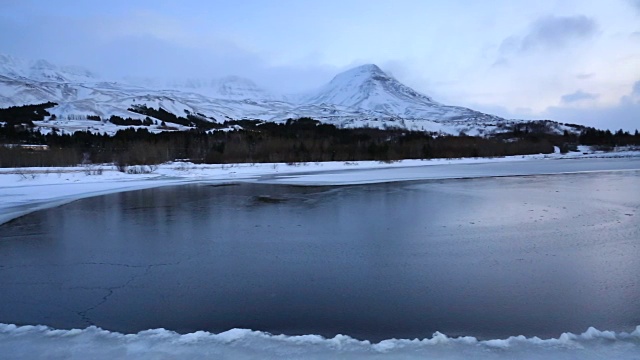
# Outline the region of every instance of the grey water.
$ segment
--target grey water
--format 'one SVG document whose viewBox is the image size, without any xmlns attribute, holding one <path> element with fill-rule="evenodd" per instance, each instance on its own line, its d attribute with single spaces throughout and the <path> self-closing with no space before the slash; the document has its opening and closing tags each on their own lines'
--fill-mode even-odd
<svg viewBox="0 0 640 360">
<path fill-rule="evenodd" d="M 439 331 L 451 336 L 469 335 L 481 338 L 497 338 L 515 335 L 557 337 L 563 332 L 580 333 L 589 327 L 626 332 L 640 324 L 640 172 L 634 171 L 564 175 L 421 181 L 384 184 L 331 187 L 298 187 L 279 185 L 241 184 L 230 185 L 200 184 L 119 193 L 80 200 L 63 206 L 36 212 L 0 226 L 0 323 L 42 324 L 57 328 L 82 328 L 92 325 L 129 334 L 151 328 L 164 328 L 184 333 L 200 330 L 219 332 L 234 328 L 248 328 L 278 334 L 318 334 L 331 337 L 339 333 L 374 341 L 389 338 L 423 338 Z"/>
</svg>

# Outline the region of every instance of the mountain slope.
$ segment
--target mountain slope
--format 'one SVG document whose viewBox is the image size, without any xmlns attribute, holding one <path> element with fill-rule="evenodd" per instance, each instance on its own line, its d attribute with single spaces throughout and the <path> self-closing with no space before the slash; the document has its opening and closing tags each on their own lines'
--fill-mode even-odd
<svg viewBox="0 0 640 360">
<path fill-rule="evenodd" d="M 402 84 L 382 71 L 379 67 L 373 64 L 367 64 L 352 69 L 339 74 L 332 79 L 330 83 L 321 88 L 318 92 L 306 98 L 305 102 L 316 105 L 329 104 L 373 110 L 385 110 L 386 108 L 379 106 L 385 103 L 394 105 L 389 108 L 401 109 L 412 103 L 430 106 L 439 105 L 427 96 L 421 94 Z"/>
<path fill-rule="evenodd" d="M 27 61 L 0 54 L 0 107 L 47 102 L 51 101 L 60 104 L 49 111 L 57 117 L 55 127 L 65 128 L 64 120 L 74 120 L 73 127 L 69 126 L 69 131 L 88 129 L 100 131 L 100 124 L 93 121 L 82 123 L 89 116 L 99 116 L 104 120 L 113 115 L 140 119 L 145 117 L 127 110 L 134 105 L 143 105 L 154 108 L 160 108 L 179 116 L 189 113 L 203 114 L 212 121 L 222 122 L 226 120 L 253 119 L 268 121 L 285 121 L 289 118 L 308 117 L 345 127 L 359 127 L 366 126 L 380 128 L 393 127 L 453 134 L 463 131 L 470 134 L 492 132 L 504 119 L 465 108 L 440 104 L 431 98 L 412 89 L 385 73 L 375 65 L 363 65 L 336 75 L 330 82 L 313 93 L 298 97 L 297 101 L 288 101 L 259 87 L 250 80 L 237 77 L 210 80 L 190 79 L 174 81 L 162 87 L 153 78 L 142 81 L 112 82 L 101 80 L 90 71 L 79 68 L 57 66 L 43 60 Z"/>
<path fill-rule="evenodd" d="M 500 120 L 500 118 L 475 111 L 466 108 L 444 105 L 436 102 L 431 98 L 412 89 L 385 73 L 374 64 L 368 64 L 349 70 L 338 75 L 328 84 L 312 95 L 304 99 L 309 103 L 318 105 L 325 104 L 334 104 L 363 110 L 378 113 L 384 116 L 395 117 L 405 119 L 418 119 L 439 121 L 446 120 L 452 121 L 469 119 Z"/>
<path fill-rule="evenodd" d="M 236 100 L 252 99 L 259 100 L 278 100 L 281 98 L 256 85 L 252 80 L 236 76 L 229 76 L 218 79 L 210 79 L 194 78 L 173 80 L 167 82 L 165 88 L 198 93 L 219 99 Z"/>
<path fill-rule="evenodd" d="M 76 82 L 97 81 L 97 75 L 86 69 L 74 66 L 57 66 L 45 60 L 40 60 L 32 61 L 18 58 L 7 55 L 0 54 L 0 75 L 16 79 L 28 79 L 34 81 L 46 82 L 50 81 L 59 82 Z"/>
</svg>

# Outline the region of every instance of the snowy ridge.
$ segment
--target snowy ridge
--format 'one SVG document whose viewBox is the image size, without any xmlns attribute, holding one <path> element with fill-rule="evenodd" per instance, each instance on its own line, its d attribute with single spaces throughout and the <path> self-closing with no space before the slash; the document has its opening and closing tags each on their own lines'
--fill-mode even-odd
<svg viewBox="0 0 640 360">
<path fill-rule="evenodd" d="M 367 64 L 352 69 L 337 75 L 331 82 L 320 89 L 315 93 L 303 98 L 303 102 L 324 107 L 331 106 L 344 107 L 348 109 L 357 109 L 362 118 L 373 119 L 380 119 L 390 122 L 389 125 L 403 128 L 450 133 L 458 133 L 448 131 L 447 126 L 466 124 L 473 126 L 483 126 L 482 122 L 494 124 L 505 120 L 496 116 L 481 113 L 467 108 L 444 105 L 436 102 L 431 98 L 412 89 L 385 73 L 377 66 L 373 64 Z M 440 124 L 446 126 L 436 126 Z"/>
<path fill-rule="evenodd" d="M 57 66 L 45 60 L 40 60 L 32 61 L 21 59 L 7 55 L 0 54 L 0 75 L 16 78 L 22 78 L 39 81 L 70 82 L 75 82 L 96 81 L 99 76 L 86 69 L 75 66 Z"/>
<path fill-rule="evenodd" d="M 104 359 L 128 357 L 140 359 L 175 358 L 227 357 L 237 359 L 262 359 L 303 358 L 307 359 L 380 357 L 385 358 L 401 358 L 494 359 L 514 358 L 525 359 L 603 359 L 636 359 L 640 350 L 640 326 L 630 333 L 623 332 L 601 331 L 591 327 L 581 334 L 565 333 L 555 339 L 527 338 L 523 336 L 515 336 L 505 339 L 479 340 L 474 337 L 451 338 L 437 331 L 429 339 L 390 339 L 375 343 L 358 340 L 341 334 L 329 339 L 316 335 L 303 335 L 297 336 L 277 335 L 245 329 L 234 329 L 217 334 L 201 331 L 183 335 L 164 329 L 152 329 L 133 334 L 123 334 L 100 329 L 94 326 L 84 329 L 58 330 L 43 326 L 19 326 L 8 324 L 0 324 L 0 351 L 9 358 L 59 358 L 66 357 Z"/>
<path fill-rule="evenodd" d="M 305 102 L 312 104 L 333 104 L 343 106 L 370 109 L 369 106 L 376 107 L 382 102 L 393 102 L 397 105 L 409 101 L 420 102 L 428 106 L 440 105 L 427 96 L 419 93 L 404 85 L 385 73 L 376 64 L 367 64 L 352 69 L 339 74 L 333 78 L 330 83 L 326 85 L 316 93 L 306 98 Z"/>
<path fill-rule="evenodd" d="M 372 64 L 360 66 L 337 75 L 332 81 L 318 90 L 305 95 L 285 97 L 269 93 L 250 80 L 234 76 L 217 79 L 194 78 L 163 82 L 156 79 L 130 78 L 126 81 L 107 81 L 82 68 L 57 66 L 44 60 L 29 61 L 0 54 L 0 107 L 39 103 L 51 101 L 60 104 L 51 111 L 58 118 L 56 123 L 36 123 L 45 129 L 53 127 L 68 131 L 88 130 L 112 133 L 118 128 L 85 120 L 87 116 L 99 116 L 106 119 L 112 115 L 141 119 L 145 117 L 127 110 L 135 104 L 162 108 L 179 116 L 184 116 L 186 112 L 202 114 L 214 121 L 249 119 L 280 122 L 292 118 L 308 117 L 343 127 L 399 128 L 453 134 L 464 132 L 471 135 L 495 132 L 501 124 L 514 122 L 461 107 L 443 105 L 401 83 Z M 75 120 L 71 124 L 65 120 Z"/>
<path fill-rule="evenodd" d="M 170 89 L 188 92 L 193 92 L 208 96 L 216 99 L 239 100 L 249 99 L 262 100 L 281 100 L 281 98 L 260 87 L 250 79 L 244 78 L 237 76 L 228 76 L 218 79 L 193 78 L 183 79 L 175 79 L 166 81 L 164 86 L 156 83 L 153 87 L 158 90 L 166 89 Z"/>
<path fill-rule="evenodd" d="M 331 82 L 320 89 L 315 93 L 303 99 L 304 103 L 321 106 L 334 105 L 376 113 L 385 116 L 403 118 L 425 117 L 418 114 L 419 110 L 432 117 L 442 105 L 406 86 L 384 72 L 377 66 L 373 64 L 366 64 L 336 75 Z"/>
</svg>

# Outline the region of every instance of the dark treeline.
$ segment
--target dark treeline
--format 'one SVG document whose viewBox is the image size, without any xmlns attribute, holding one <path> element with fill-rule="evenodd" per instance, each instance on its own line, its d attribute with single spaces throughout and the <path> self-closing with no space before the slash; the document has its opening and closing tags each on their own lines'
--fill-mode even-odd
<svg viewBox="0 0 640 360">
<path fill-rule="evenodd" d="M 202 114 L 192 114 L 186 111 L 186 118 L 177 116 L 161 108 L 156 109 L 147 107 L 143 105 L 135 105 L 127 110 L 155 118 L 161 120 L 163 127 L 168 127 L 167 123 L 171 123 L 206 130 L 218 128 L 222 128 L 224 125 L 213 122 Z"/>
<path fill-rule="evenodd" d="M 114 115 L 112 115 L 108 121 L 116 125 L 123 126 L 150 126 L 154 124 L 153 120 L 151 118 L 147 117 L 143 120 L 128 118 L 124 118 Z"/>
<path fill-rule="evenodd" d="M 553 144 L 544 138 L 534 138 L 505 140 L 466 136 L 434 136 L 430 134 L 400 130 L 360 129 L 342 129 L 310 119 L 299 119 L 280 124 L 251 121 L 239 121 L 244 130 L 206 132 L 198 130 L 175 132 L 150 133 L 146 128 L 120 130 L 113 136 L 101 135 L 88 132 L 77 132 L 71 135 L 53 133 L 45 135 L 26 129 L 19 129 L 7 125 L 0 128 L 0 142 L 13 143 L 46 144 L 50 150 L 44 151 L 0 147 L 0 167 L 37 166 L 72 166 L 83 162 L 102 163 L 113 162 L 124 165 L 155 164 L 176 160 L 187 160 L 199 163 L 281 162 L 292 163 L 303 162 L 368 160 L 389 161 L 405 159 L 454 158 L 462 157 L 495 156 L 553 152 Z"/>
<path fill-rule="evenodd" d="M 633 134 L 622 129 L 615 132 L 608 130 L 600 130 L 590 127 L 586 127 L 573 124 L 563 124 L 575 129 L 571 132 L 564 129 L 563 134 L 558 134 L 550 129 L 550 121 L 529 121 L 515 124 L 507 131 L 494 135 L 495 138 L 510 139 L 516 138 L 521 139 L 528 139 L 543 138 L 559 147 L 562 153 L 577 150 L 577 145 L 586 145 L 595 147 L 598 150 L 612 150 L 616 147 L 633 145 L 640 146 L 640 134 L 637 129 Z"/>
<path fill-rule="evenodd" d="M 613 133 L 609 130 L 600 130 L 593 128 L 586 128 L 581 133 L 579 139 L 581 145 L 598 145 L 607 147 L 634 145 L 640 145 L 640 134 L 637 130 L 632 134 L 621 129 Z"/>
<path fill-rule="evenodd" d="M 177 160 L 191 161 L 197 163 L 235 163 L 349 161 L 364 160 L 393 161 L 403 159 L 417 159 L 506 156 L 553 152 L 556 145 L 564 152 L 575 150 L 576 144 L 595 145 L 609 147 L 623 145 L 640 144 L 640 136 L 637 131 L 633 135 L 622 130 L 614 133 L 584 127 L 579 134 L 566 131 L 561 135 L 549 130 L 549 122 L 518 123 L 506 131 L 493 137 L 447 136 L 397 129 L 376 129 L 368 128 L 344 129 L 307 118 L 291 120 L 281 124 L 249 120 L 229 121 L 222 123 L 210 123 L 200 114 L 187 114 L 186 119 L 167 112 L 137 105 L 135 111 L 148 116 L 145 120 L 125 119 L 112 116 L 109 121 L 123 125 L 151 125 L 160 120 L 163 126 L 168 128 L 165 122 L 190 126 L 192 130 L 152 133 L 145 128 L 119 130 L 114 136 L 79 131 L 72 134 L 61 134 L 55 131 L 45 135 L 35 131 L 26 119 L 40 119 L 45 116 L 46 108 L 56 104 L 50 103 L 0 110 L 0 121 L 5 122 L 0 128 L 0 167 L 47 166 L 73 166 L 82 163 L 115 163 L 121 165 L 148 165 Z M 48 146 L 48 150 L 3 146 L 1 144 L 40 144 Z M 210 128 L 230 128 L 237 124 L 243 129 L 230 131 L 205 131 Z M 14 121 L 7 121 L 10 117 L 15 115 Z M 205 127 L 201 122 L 210 124 Z"/>
<path fill-rule="evenodd" d="M 30 126 L 34 126 L 33 121 L 43 121 L 45 116 L 52 116 L 46 109 L 56 106 L 58 104 L 51 102 L 46 102 L 48 103 L 19 106 L 14 106 L 7 108 L 0 109 L 0 122 L 4 122 L 11 125 L 17 125 L 22 124 Z"/>
</svg>

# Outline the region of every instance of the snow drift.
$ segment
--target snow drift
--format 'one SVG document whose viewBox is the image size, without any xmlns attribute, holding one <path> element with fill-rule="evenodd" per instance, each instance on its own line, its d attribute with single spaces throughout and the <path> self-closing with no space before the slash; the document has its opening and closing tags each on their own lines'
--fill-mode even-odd
<svg viewBox="0 0 640 360">
<path fill-rule="evenodd" d="M 431 339 L 390 339 L 375 343 L 358 340 L 342 334 L 330 339 L 315 335 L 289 336 L 272 334 L 244 329 L 234 329 L 217 334 L 201 331 L 183 335 L 163 329 L 152 329 L 133 334 L 124 334 L 103 330 L 93 326 L 85 329 L 59 330 L 43 326 L 19 326 L 8 324 L 0 324 L 0 349 L 5 359 L 76 358 L 108 359 L 119 358 L 154 359 L 180 358 L 184 359 L 195 358 L 271 359 L 294 358 L 315 359 L 338 358 L 348 359 L 379 358 L 497 359 L 515 358 L 524 359 L 614 359 L 637 359 L 640 352 L 640 326 L 630 333 L 605 331 L 590 328 L 582 334 L 565 333 L 554 339 L 526 338 L 521 336 L 492 340 L 479 340 L 473 337 L 451 338 L 436 331 Z"/>
</svg>

